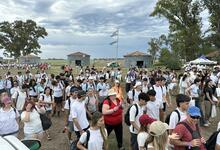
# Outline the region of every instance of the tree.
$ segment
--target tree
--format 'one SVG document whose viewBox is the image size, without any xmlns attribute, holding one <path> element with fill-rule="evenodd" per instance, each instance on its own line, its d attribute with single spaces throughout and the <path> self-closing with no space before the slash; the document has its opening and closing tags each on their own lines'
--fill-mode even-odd
<svg viewBox="0 0 220 150">
<path fill-rule="evenodd" d="M 166 48 L 162 48 L 161 51 L 159 60 L 161 64 L 162 64 L 171 69 L 175 69 L 174 70 L 182 68 L 179 66 L 181 66 L 181 62 L 177 55 L 173 52 Z"/>
<path fill-rule="evenodd" d="M 203 0 L 204 7 L 208 9 L 210 15 L 209 20 L 211 25 L 210 26 L 209 32 L 210 34 L 208 35 L 209 39 L 214 46 L 218 48 L 220 48 L 220 1 L 218 0 Z"/>
<path fill-rule="evenodd" d="M 148 50 L 148 51 L 151 55 L 153 60 L 153 64 L 158 57 L 160 53 L 161 47 L 165 44 L 166 46 L 166 37 L 165 35 L 161 35 L 158 39 L 156 38 L 152 38 L 150 42 L 148 42 L 148 44 L 150 47 Z"/>
<path fill-rule="evenodd" d="M 155 8 L 151 15 L 151 16 L 155 16 L 164 17 L 168 20 L 169 24 L 169 29 L 168 40 L 172 51 L 179 56 L 187 61 L 191 60 L 197 57 L 200 53 L 201 47 L 202 47 L 201 28 L 201 21 L 200 12 L 202 11 L 201 6 L 201 5 L 198 0 L 159 0 L 157 3 Z"/>
<path fill-rule="evenodd" d="M 40 48 L 38 41 L 39 38 L 43 38 L 48 35 L 44 27 L 37 26 L 36 22 L 35 22 L 31 20 L 27 20 L 26 22 L 20 21 L 15 21 L 11 23 L 5 21 L 5 22 L 0 23 L 0 49 L 4 49 L 4 50 L 3 54 L 8 57 L 12 57 L 17 58 L 22 55 L 24 56 L 29 54 L 32 53 L 36 54 L 41 53 Z"/>
</svg>

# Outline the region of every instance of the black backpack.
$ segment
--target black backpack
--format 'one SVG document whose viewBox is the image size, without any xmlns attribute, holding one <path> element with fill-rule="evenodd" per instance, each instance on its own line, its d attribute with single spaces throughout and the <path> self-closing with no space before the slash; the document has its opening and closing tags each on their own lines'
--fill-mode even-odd
<svg viewBox="0 0 220 150">
<path fill-rule="evenodd" d="M 134 104 L 130 106 L 124 116 L 124 120 L 127 125 L 130 126 L 131 125 L 130 120 L 130 110 L 132 106 L 135 106 L 136 110 L 136 111 L 135 117 L 137 117 L 139 109 L 138 111 L 138 107 L 137 104 Z"/>
<path fill-rule="evenodd" d="M 206 144 L 205 145 L 208 150 L 215 150 L 216 143 L 217 137 L 220 131 L 220 128 L 219 130 L 212 133 L 212 134 L 206 142 Z"/>
<path fill-rule="evenodd" d="M 174 110 L 169 114 L 167 115 L 165 119 L 165 124 L 166 122 L 169 126 L 170 119 L 170 115 L 171 117 L 172 112 L 176 112 L 178 116 L 178 122 L 179 122 L 181 117 L 179 111 L 176 109 Z"/>
<path fill-rule="evenodd" d="M 77 148 L 77 144 L 78 140 L 76 140 L 72 142 L 70 146 L 70 150 L 80 150 Z M 88 144 L 90 137 L 90 131 L 88 130 L 87 129 L 86 134 L 87 132 L 86 143 L 82 144 L 87 148 L 88 148 Z"/>
</svg>

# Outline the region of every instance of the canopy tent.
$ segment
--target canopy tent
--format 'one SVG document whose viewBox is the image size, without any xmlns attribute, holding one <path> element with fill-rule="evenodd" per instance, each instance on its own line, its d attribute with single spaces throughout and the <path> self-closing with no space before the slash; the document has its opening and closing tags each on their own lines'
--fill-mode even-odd
<svg viewBox="0 0 220 150">
<path fill-rule="evenodd" d="M 202 56 L 192 61 L 190 61 L 190 64 L 200 64 L 203 65 L 201 64 L 206 65 L 217 64 L 217 62 L 216 61 L 212 61 L 208 59 L 203 55 Z"/>
</svg>

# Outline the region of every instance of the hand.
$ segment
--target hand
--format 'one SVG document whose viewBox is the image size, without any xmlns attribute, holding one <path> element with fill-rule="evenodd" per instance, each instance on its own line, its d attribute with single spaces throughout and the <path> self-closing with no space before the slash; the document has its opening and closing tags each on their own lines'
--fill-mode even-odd
<svg viewBox="0 0 220 150">
<path fill-rule="evenodd" d="M 172 139 L 176 140 L 180 139 L 180 136 L 176 133 L 171 133 L 173 134 L 169 135 L 169 138 Z"/>
<path fill-rule="evenodd" d="M 117 106 L 113 108 L 113 111 L 116 112 L 119 108 L 119 106 Z"/>
<path fill-rule="evenodd" d="M 200 146 L 200 143 L 201 145 L 200 139 L 195 139 L 191 141 L 191 145 L 192 147 L 196 147 Z"/>
<path fill-rule="evenodd" d="M 201 143 L 205 144 L 206 142 L 205 138 L 203 136 L 201 139 Z"/>
</svg>

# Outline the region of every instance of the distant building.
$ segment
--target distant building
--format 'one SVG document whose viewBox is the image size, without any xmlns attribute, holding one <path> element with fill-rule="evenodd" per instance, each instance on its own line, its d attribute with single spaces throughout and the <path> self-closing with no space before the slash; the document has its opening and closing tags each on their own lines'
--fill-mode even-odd
<svg viewBox="0 0 220 150">
<path fill-rule="evenodd" d="M 125 63 L 125 67 L 130 68 L 130 67 L 134 67 L 136 66 L 140 68 L 146 67 L 150 67 L 152 64 L 152 56 L 148 54 L 138 51 L 136 51 L 131 53 L 130 53 L 126 55 L 124 55 Z"/>
<path fill-rule="evenodd" d="M 31 54 L 24 56 L 20 56 L 19 59 L 19 63 L 22 64 L 37 64 L 41 62 L 41 58 L 35 55 Z"/>
<path fill-rule="evenodd" d="M 90 55 L 80 52 L 77 52 L 67 55 L 68 62 L 70 65 L 79 66 L 89 66 L 90 64 Z"/>
</svg>

